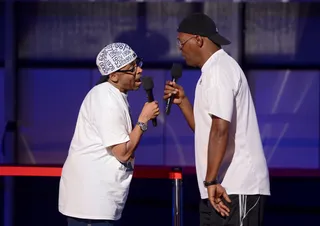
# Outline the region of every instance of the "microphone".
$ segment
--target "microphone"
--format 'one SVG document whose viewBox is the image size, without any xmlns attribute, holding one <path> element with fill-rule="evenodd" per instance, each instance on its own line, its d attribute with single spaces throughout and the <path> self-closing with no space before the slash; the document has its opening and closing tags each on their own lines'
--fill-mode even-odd
<svg viewBox="0 0 320 226">
<path fill-rule="evenodd" d="M 177 81 L 182 75 L 182 65 L 180 64 L 174 63 L 171 69 L 172 82 L 177 82 Z M 169 97 L 166 104 L 166 108 L 165 112 L 167 116 L 168 114 L 169 116 L 170 112 L 174 97 L 174 95 L 171 95 L 170 99 Z"/>
<path fill-rule="evenodd" d="M 154 100 L 153 90 L 154 86 L 153 79 L 151 77 L 145 76 L 147 77 L 141 77 L 141 79 L 143 87 L 145 90 L 147 94 L 148 103 L 149 102 L 153 102 Z M 153 120 L 152 118 L 152 123 L 155 128 L 157 125 L 157 120 L 155 117 Z"/>
</svg>

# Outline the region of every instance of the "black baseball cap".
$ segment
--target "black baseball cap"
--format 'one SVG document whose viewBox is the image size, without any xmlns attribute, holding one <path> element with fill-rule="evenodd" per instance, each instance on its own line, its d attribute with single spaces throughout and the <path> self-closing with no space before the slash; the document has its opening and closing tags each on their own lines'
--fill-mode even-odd
<svg viewBox="0 0 320 226">
<path fill-rule="evenodd" d="M 179 32 L 202 36 L 207 38 L 213 42 L 219 45 L 227 45 L 231 43 L 229 40 L 219 34 L 215 23 L 210 17 L 205 14 L 201 13 L 195 13 L 188 16 L 181 21 L 177 30 Z"/>
</svg>

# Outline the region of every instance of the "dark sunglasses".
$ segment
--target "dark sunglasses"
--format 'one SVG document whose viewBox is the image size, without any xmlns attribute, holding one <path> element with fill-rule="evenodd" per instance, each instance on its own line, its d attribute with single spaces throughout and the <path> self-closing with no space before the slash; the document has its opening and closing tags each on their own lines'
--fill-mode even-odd
<svg viewBox="0 0 320 226">
<path fill-rule="evenodd" d="M 127 72 L 133 73 L 135 72 L 137 67 L 138 67 L 142 68 L 143 64 L 143 59 L 141 58 L 136 58 L 135 63 L 136 63 L 131 69 L 125 70 L 118 70 L 118 72 L 129 73 Z"/>
</svg>

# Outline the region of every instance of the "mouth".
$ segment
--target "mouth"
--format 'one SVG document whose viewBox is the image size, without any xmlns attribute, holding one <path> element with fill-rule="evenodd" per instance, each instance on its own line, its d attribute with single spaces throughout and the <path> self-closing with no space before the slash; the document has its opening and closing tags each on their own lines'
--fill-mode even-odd
<svg viewBox="0 0 320 226">
<path fill-rule="evenodd" d="M 135 78 L 135 84 L 136 86 L 140 86 L 142 82 L 141 83 L 141 78 L 137 78 L 136 80 Z"/>
</svg>

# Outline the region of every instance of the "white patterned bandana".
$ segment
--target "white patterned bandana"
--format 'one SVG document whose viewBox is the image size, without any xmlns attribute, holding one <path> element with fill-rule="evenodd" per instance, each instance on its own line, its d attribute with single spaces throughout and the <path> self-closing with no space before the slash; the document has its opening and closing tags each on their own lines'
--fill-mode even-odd
<svg viewBox="0 0 320 226">
<path fill-rule="evenodd" d="M 129 64 L 137 58 L 136 54 L 127 44 L 123 43 L 112 43 L 103 48 L 97 56 L 96 60 L 96 64 L 102 76 L 105 76 L 111 74 L 111 73 L 116 71 Z"/>
</svg>

